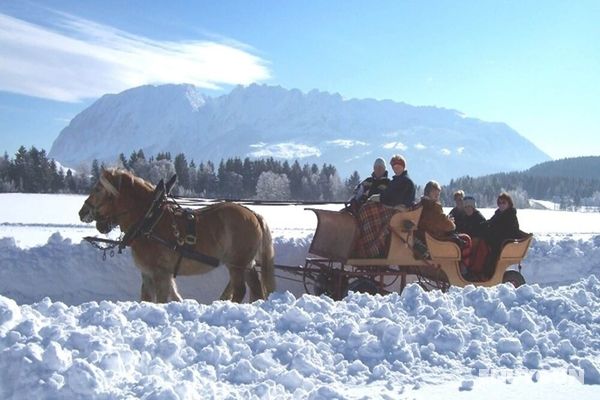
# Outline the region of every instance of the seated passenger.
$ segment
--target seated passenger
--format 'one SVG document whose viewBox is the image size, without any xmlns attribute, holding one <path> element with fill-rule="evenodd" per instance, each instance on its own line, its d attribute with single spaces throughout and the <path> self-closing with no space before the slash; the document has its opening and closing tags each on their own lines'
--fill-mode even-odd
<svg viewBox="0 0 600 400">
<path fill-rule="evenodd" d="M 455 207 L 449 212 L 449 217 L 453 219 L 457 227 L 457 231 L 461 223 L 461 219 L 465 216 L 463 200 L 464 198 L 464 190 L 459 190 L 454 192 L 453 196 L 455 203 Z"/>
<path fill-rule="evenodd" d="M 467 234 L 472 238 L 481 238 L 483 235 L 486 228 L 486 220 L 479 210 L 476 209 L 476 203 L 475 198 L 471 196 L 466 196 L 463 201 L 464 209 L 464 216 L 457 221 L 455 218 L 456 230 L 459 233 L 463 233 Z"/>
<path fill-rule="evenodd" d="M 415 186 L 413 182 L 409 177 L 406 168 L 406 160 L 400 155 L 394 155 L 390 162 L 395 175 L 388 186 L 380 195 L 379 200 L 382 204 L 393 207 L 402 206 L 408 208 L 414 205 L 415 199 Z"/>
<path fill-rule="evenodd" d="M 482 280 L 481 277 L 484 263 L 489 252 L 487 244 L 481 239 L 485 231 L 487 222 L 484 216 L 476 208 L 476 202 L 474 197 L 467 196 L 463 198 L 464 212 L 464 216 L 456 222 L 456 231 L 460 234 L 468 235 L 471 241 L 471 250 L 467 253 L 463 252 L 461 262 L 464 267 L 463 273 L 468 280 Z"/>
<path fill-rule="evenodd" d="M 485 277 L 489 279 L 494 274 L 494 269 L 502 249 L 502 245 L 505 240 L 518 238 L 520 233 L 519 224 L 517 217 L 517 212 L 513 204 L 511 196 L 506 193 L 501 193 L 497 199 L 498 208 L 495 213 L 487 222 L 483 235 L 485 241 L 489 247 L 490 252 L 486 260 L 484 267 L 484 271 Z"/>
<path fill-rule="evenodd" d="M 450 239 L 452 232 L 456 229 L 455 225 L 450 218 L 443 213 L 442 205 L 439 201 L 441 190 L 441 186 L 435 181 L 429 181 L 426 185 L 424 191 L 424 195 L 421 199 L 420 204 L 423 208 L 421 214 L 418 225 L 417 233 L 417 237 L 423 241 L 425 240 L 425 232 L 438 239 Z"/>
<path fill-rule="evenodd" d="M 381 158 L 377 158 L 374 163 L 372 175 L 364 180 L 355 188 L 354 193 L 350 201 L 350 211 L 355 215 L 359 209 L 367 200 L 367 199 L 373 195 L 382 193 L 386 189 L 390 182 L 386 168 L 385 161 Z"/>
</svg>

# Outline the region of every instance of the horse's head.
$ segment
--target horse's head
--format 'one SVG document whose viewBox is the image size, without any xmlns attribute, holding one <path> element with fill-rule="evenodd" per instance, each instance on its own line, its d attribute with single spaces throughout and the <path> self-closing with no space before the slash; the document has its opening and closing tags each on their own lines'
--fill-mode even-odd
<svg viewBox="0 0 600 400">
<path fill-rule="evenodd" d="M 121 212 L 118 206 L 119 194 L 119 190 L 122 177 L 114 172 L 114 170 L 104 170 L 101 174 L 97 183 L 93 186 L 90 194 L 84 203 L 79 213 L 80 218 L 82 222 L 89 223 L 96 221 L 96 227 L 99 232 L 104 234 L 110 232 L 118 223 L 117 218 Z"/>
</svg>

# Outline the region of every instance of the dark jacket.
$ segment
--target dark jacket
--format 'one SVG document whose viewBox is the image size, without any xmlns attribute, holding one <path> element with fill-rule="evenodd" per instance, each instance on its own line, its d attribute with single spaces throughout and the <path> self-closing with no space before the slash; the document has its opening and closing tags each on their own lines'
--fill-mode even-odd
<svg viewBox="0 0 600 400">
<path fill-rule="evenodd" d="M 487 224 L 485 217 L 481 214 L 479 210 L 474 210 L 473 214 L 469 217 L 466 213 L 462 213 L 459 218 L 455 217 L 456 231 L 459 233 L 463 233 L 467 234 L 471 237 L 483 237 Z"/>
<path fill-rule="evenodd" d="M 386 189 L 381 194 L 380 199 L 381 203 L 390 206 L 394 206 L 403 205 L 407 207 L 413 206 L 415 201 L 415 186 L 413 182 L 409 177 L 406 170 L 400 175 L 395 175 Z"/>
<path fill-rule="evenodd" d="M 454 218 L 455 220 L 465 215 L 466 215 L 464 208 L 456 207 L 455 207 L 449 212 L 448 216 Z"/>
<path fill-rule="evenodd" d="M 388 186 L 390 182 L 387 171 L 385 171 L 384 175 L 379 178 L 375 177 L 373 173 L 370 178 L 369 177 L 360 183 L 356 188 L 354 192 L 353 200 L 357 201 L 361 204 L 365 202 L 371 196 L 375 194 L 381 194 Z"/>
<path fill-rule="evenodd" d="M 448 234 L 455 230 L 455 225 L 444 213 L 440 203 L 426 196 L 422 196 L 420 204 L 423 208 L 421 214 L 418 224 L 418 231 L 422 240 L 424 239 L 424 232 L 427 232 L 434 237 L 440 239 L 447 238 Z"/>
<path fill-rule="evenodd" d="M 508 239 L 519 238 L 519 225 L 517 217 L 517 210 L 514 208 L 508 208 L 503 212 L 497 209 L 495 213 L 487 222 L 487 226 L 484 237 L 487 243 L 491 246 L 493 251 L 499 251 L 502 243 Z"/>
</svg>

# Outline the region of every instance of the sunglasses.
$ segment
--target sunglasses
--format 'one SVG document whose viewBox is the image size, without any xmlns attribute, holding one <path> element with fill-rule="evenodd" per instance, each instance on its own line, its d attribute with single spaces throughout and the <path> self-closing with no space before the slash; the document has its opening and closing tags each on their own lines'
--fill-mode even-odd
<svg viewBox="0 0 600 400">
<path fill-rule="evenodd" d="M 498 200 L 497 205 L 508 204 L 508 202 L 506 201 L 499 201 Z"/>
</svg>

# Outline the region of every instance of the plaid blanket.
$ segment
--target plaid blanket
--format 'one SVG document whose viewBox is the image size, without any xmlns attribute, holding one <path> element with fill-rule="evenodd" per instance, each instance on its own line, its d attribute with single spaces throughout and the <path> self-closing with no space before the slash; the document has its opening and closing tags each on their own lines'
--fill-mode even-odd
<svg viewBox="0 0 600 400">
<path fill-rule="evenodd" d="M 388 245 L 388 241 L 390 233 L 389 226 L 389 222 L 392 216 L 400 210 L 389 207 L 377 202 L 368 202 L 360 208 L 357 216 L 357 220 L 360 234 L 355 247 L 354 252 L 357 257 L 385 257 Z"/>
</svg>

